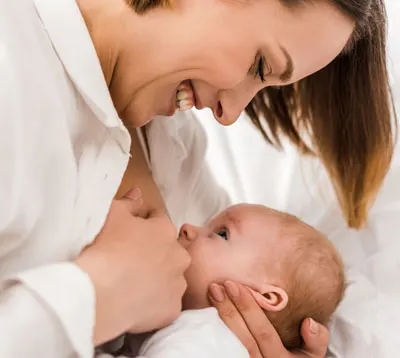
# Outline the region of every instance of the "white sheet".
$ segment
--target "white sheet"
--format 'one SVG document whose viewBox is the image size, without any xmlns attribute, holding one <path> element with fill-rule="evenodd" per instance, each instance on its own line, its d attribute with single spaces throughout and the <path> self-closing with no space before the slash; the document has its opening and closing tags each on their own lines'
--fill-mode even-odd
<svg viewBox="0 0 400 358">
<path fill-rule="evenodd" d="M 330 350 L 332 356 L 350 358 L 390 358 L 399 356 L 397 347 L 400 322 L 400 147 L 399 144 L 391 170 L 370 216 L 370 228 L 359 232 L 347 229 L 336 202 L 325 171 L 317 160 L 301 158 L 292 146 L 287 146 L 286 152 L 279 152 L 266 144 L 252 126 L 243 118 L 229 129 L 219 126 L 206 110 L 196 113 L 205 130 L 208 140 L 206 145 L 203 131 L 194 120 L 187 120 L 180 115 L 166 125 L 162 119 L 152 126 L 154 154 L 152 158 L 156 178 L 162 186 L 173 217 L 178 225 L 185 221 L 200 222 L 210 215 L 232 202 L 256 202 L 295 214 L 310 224 L 325 232 L 341 251 L 346 265 L 349 284 L 346 296 L 333 320 Z M 388 4 L 390 23 L 390 35 L 389 42 L 391 58 L 390 64 L 396 103 L 400 104 L 400 43 L 396 41 L 400 34 L 400 25 L 395 24 L 394 19 L 400 16 L 400 1 L 392 0 Z M 171 131 L 172 141 L 167 143 L 165 130 Z M 205 163 L 202 153 L 206 150 Z"/>
</svg>

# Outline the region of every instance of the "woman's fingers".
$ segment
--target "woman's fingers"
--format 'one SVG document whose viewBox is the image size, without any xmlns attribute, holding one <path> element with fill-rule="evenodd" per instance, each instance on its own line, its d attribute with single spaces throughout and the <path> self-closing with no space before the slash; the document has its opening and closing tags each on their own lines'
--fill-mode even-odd
<svg viewBox="0 0 400 358">
<path fill-rule="evenodd" d="M 329 332 L 326 327 L 320 324 L 309 318 L 303 321 L 301 328 L 301 334 L 304 341 L 304 349 L 302 355 L 298 354 L 297 357 L 321 358 L 325 357 L 329 341 Z"/>
<path fill-rule="evenodd" d="M 251 358 L 263 358 L 254 339 L 240 313 L 229 297 L 224 287 L 216 284 L 210 285 L 209 298 L 211 303 L 218 311 L 221 318 L 227 326 L 239 339 L 249 352 Z"/>
<path fill-rule="evenodd" d="M 128 207 L 130 212 L 134 215 L 138 215 L 139 211 L 143 204 L 143 199 L 141 191 L 139 188 L 134 188 L 130 190 L 119 200 L 125 203 Z"/>
<path fill-rule="evenodd" d="M 301 327 L 301 334 L 304 341 L 304 348 L 296 352 L 290 352 L 284 347 L 278 334 L 273 326 L 263 311 L 256 302 L 248 289 L 241 285 L 228 281 L 222 286 L 213 283 L 210 288 L 210 301 L 217 309 L 221 318 L 230 329 L 239 338 L 242 343 L 248 350 L 251 358 L 321 358 L 325 357 L 329 340 L 329 332 L 325 327 L 310 319 L 304 320 Z"/>
<path fill-rule="evenodd" d="M 283 358 L 290 357 L 290 353 L 284 347 L 278 334 L 273 326 L 268 319 L 264 312 L 259 306 L 248 289 L 241 285 L 228 281 L 224 285 L 229 296 L 245 321 L 250 333 L 254 339 L 263 358 Z"/>
<path fill-rule="evenodd" d="M 251 358 L 256 358 L 260 357 L 265 358 L 281 358 L 290 357 L 290 353 L 283 346 L 279 336 L 263 311 L 255 301 L 249 290 L 241 285 L 231 282 L 226 282 L 222 288 L 222 300 L 218 300 L 218 294 L 212 301 L 213 305 L 217 308 L 222 319 L 228 327 L 232 330 L 245 346 L 248 350 Z M 217 285 L 212 285 L 211 290 L 211 294 L 215 293 Z"/>
</svg>

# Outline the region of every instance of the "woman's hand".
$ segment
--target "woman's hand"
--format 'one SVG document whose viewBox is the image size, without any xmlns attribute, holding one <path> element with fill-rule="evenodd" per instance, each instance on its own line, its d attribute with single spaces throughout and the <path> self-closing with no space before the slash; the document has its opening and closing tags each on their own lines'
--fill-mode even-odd
<svg viewBox="0 0 400 358">
<path fill-rule="evenodd" d="M 154 330 L 170 323 L 178 316 L 181 310 L 181 298 L 187 286 L 183 274 L 190 262 L 189 254 L 178 244 L 176 228 L 165 214 L 144 219 L 135 216 L 141 205 L 141 197 L 137 198 L 139 191 L 132 191 L 122 200 L 116 200 L 112 203 L 108 217 L 102 230 L 93 243 L 81 253 L 76 262 L 91 278 L 96 292 L 96 319 L 94 340 L 96 345 L 112 339 L 128 330 L 137 333 Z"/>
<path fill-rule="evenodd" d="M 303 320 L 301 330 L 301 334 L 304 341 L 304 346 L 302 350 L 294 351 L 291 352 L 285 349 L 278 334 L 262 310 L 258 305 L 249 291 L 244 286 L 231 282 L 227 282 L 222 286 L 213 283 L 210 288 L 209 297 L 210 301 L 217 309 L 221 318 L 225 323 L 236 335 L 247 349 L 251 358 L 321 358 L 325 357 L 329 340 L 329 331 L 323 326 L 310 319 Z"/>
</svg>

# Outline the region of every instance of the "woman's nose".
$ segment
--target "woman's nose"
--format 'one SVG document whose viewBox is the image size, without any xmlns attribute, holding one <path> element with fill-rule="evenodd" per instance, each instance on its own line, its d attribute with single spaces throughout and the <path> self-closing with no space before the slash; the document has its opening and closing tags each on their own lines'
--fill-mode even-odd
<svg viewBox="0 0 400 358">
<path fill-rule="evenodd" d="M 194 241 L 196 239 L 198 231 L 198 229 L 197 227 L 190 224 L 183 224 L 181 228 L 179 233 L 179 237 L 184 237 L 188 240 L 190 241 Z"/>
<path fill-rule="evenodd" d="M 226 89 L 219 91 L 218 96 L 219 101 L 218 102 L 216 108 L 213 109 L 214 116 L 219 123 L 225 126 L 228 126 L 234 123 L 239 117 L 249 103 L 254 97 L 260 88 L 259 86 L 243 83 L 232 89 Z"/>
</svg>

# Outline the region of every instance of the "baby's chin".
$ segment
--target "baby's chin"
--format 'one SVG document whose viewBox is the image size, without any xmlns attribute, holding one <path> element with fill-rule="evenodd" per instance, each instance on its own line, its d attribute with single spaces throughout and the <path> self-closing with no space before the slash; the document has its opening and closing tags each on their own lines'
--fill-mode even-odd
<svg viewBox="0 0 400 358">
<path fill-rule="evenodd" d="M 208 299 L 206 290 L 203 291 L 205 292 L 194 291 L 196 292 L 191 291 L 189 286 L 182 299 L 182 310 L 201 309 L 206 308 L 211 306 L 211 305 Z"/>
</svg>

